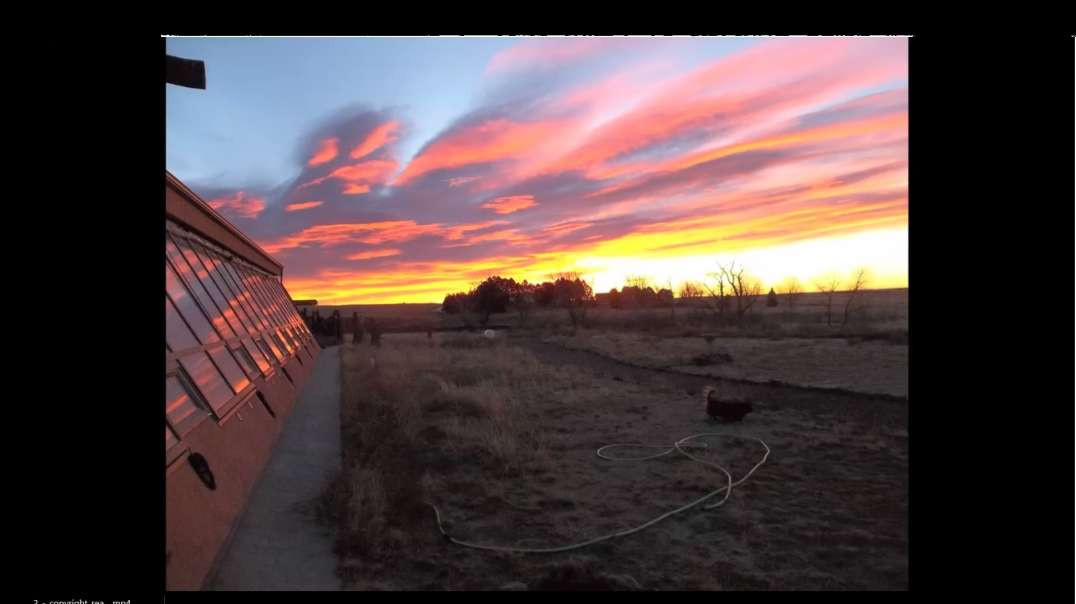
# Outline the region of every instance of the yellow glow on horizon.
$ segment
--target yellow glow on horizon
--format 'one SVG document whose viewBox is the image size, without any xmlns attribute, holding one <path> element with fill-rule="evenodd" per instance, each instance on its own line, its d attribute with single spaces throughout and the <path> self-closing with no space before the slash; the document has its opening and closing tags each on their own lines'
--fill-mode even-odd
<svg viewBox="0 0 1076 604">
<path fill-rule="evenodd" d="M 409 267 L 405 265 L 393 272 L 364 275 L 360 269 L 351 275 L 331 274 L 322 279 L 297 279 L 286 284 L 294 298 L 313 298 L 330 305 L 357 304 L 440 303 L 445 294 L 467 290 L 491 274 L 534 282 L 544 280 L 551 273 L 567 270 L 577 271 L 599 293 L 622 287 L 627 276 L 640 275 L 649 277 L 654 288 L 668 287 L 670 279 L 675 292 L 684 281 L 708 281 L 707 274 L 715 271 L 719 262 L 735 261 L 763 283 L 765 291 L 791 276 L 799 279 L 805 291 L 815 291 L 814 279 L 826 273 L 835 273 L 845 279 L 859 266 L 870 270 L 869 289 L 908 287 L 908 233 L 906 225 L 737 250 L 683 256 L 641 257 L 618 254 L 601 254 L 598 250 L 570 261 L 551 253 L 527 261 L 523 258 L 502 258 L 470 264 L 451 264 Z"/>
</svg>

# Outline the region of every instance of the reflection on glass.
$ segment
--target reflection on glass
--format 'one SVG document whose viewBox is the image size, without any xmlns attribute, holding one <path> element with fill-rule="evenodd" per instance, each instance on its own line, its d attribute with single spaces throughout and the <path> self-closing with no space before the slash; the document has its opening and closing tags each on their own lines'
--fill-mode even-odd
<svg viewBox="0 0 1076 604">
<path fill-rule="evenodd" d="M 284 359 L 284 355 L 278 347 L 275 344 L 270 337 L 266 337 L 262 340 L 258 340 L 259 345 L 269 350 L 278 363 L 282 363 Z M 272 336 L 270 332 L 267 336 Z"/>
<path fill-rule="evenodd" d="M 174 352 L 200 346 L 199 343 L 181 317 L 170 299 L 166 295 L 165 300 L 166 330 L 166 341 L 169 348 Z"/>
<path fill-rule="evenodd" d="M 214 266 L 205 249 L 193 242 L 189 242 L 189 246 L 201 264 L 198 270 L 198 274 L 206 288 L 214 299 L 235 332 L 241 335 L 246 333 L 246 328 L 240 319 L 237 311 L 230 302 L 231 295 L 219 271 Z"/>
<path fill-rule="evenodd" d="M 253 360 L 242 345 L 231 349 L 233 355 L 249 378 L 253 379 L 261 374 L 260 373 Z"/>
<path fill-rule="evenodd" d="M 248 338 L 244 338 L 242 341 L 244 348 L 257 365 L 262 374 L 268 374 L 271 368 L 271 365 L 261 350 L 254 345 L 253 341 Z"/>
<path fill-rule="evenodd" d="M 203 344 L 214 342 L 219 340 L 202 311 L 198 307 L 184 286 L 166 261 L 165 265 L 166 281 L 166 292 L 174 303 L 182 316 L 191 327 L 198 338 Z"/>
<path fill-rule="evenodd" d="M 210 297 L 214 307 L 225 319 L 231 333 L 241 328 L 238 321 L 225 301 L 218 287 L 212 280 L 196 251 L 188 241 L 174 236 L 174 240 L 181 250 L 193 272 L 206 292 Z M 225 338 L 230 338 L 234 335 L 224 334 Z"/>
<path fill-rule="evenodd" d="M 223 266 L 225 274 L 229 277 L 241 303 L 243 304 L 248 314 L 255 323 L 258 330 L 267 329 L 268 325 L 257 309 L 255 309 L 251 300 L 251 295 L 247 290 L 239 273 L 237 267 L 230 263 L 224 262 Z"/>
<path fill-rule="evenodd" d="M 234 334 L 226 321 L 195 274 L 183 254 L 179 253 L 178 248 L 170 241 L 166 241 L 166 251 L 172 261 L 173 266 L 189 290 L 208 315 L 213 325 L 224 339 L 232 338 Z"/>
<path fill-rule="evenodd" d="M 166 377 L 166 417 L 168 422 L 175 430 L 180 437 L 193 428 L 204 415 L 198 408 L 178 378 L 174 375 Z"/>
<path fill-rule="evenodd" d="M 234 311 L 239 317 L 248 333 L 253 333 L 259 330 L 255 322 L 249 315 L 249 309 L 241 302 L 240 291 L 232 280 L 230 275 L 225 268 L 227 262 L 214 253 L 203 249 L 206 253 L 206 258 L 212 265 L 211 273 L 217 280 Z"/>
<path fill-rule="evenodd" d="M 242 392 L 251 383 L 236 362 L 230 351 L 225 347 L 220 347 L 208 352 L 233 389 L 237 394 Z"/>
<path fill-rule="evenodd" d="M 225 405 L 235 394 L 226 382 L 204 351 L 179 357 L 179 361 L 193 381 L 204 398 L 215 412 L 220 415 Z"/>
</svg>

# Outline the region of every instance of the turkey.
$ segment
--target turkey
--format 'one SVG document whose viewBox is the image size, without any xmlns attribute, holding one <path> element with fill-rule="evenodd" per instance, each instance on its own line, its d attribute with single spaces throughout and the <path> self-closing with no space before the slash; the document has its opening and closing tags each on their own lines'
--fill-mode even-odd
<svg viewBox="0 0 1076 604">
<path fill-rule="evenodd" d="M 720 400 L 717 395 L 716 388 L 712 386 L 706 386 L 703 391 L 703 396 L 707 414 L 713 419 L 719 419 L 725 422 L 730 422 L 741 421 L 745 415 L 754 410 L 750 402 L 738 400 Z"/>
</svg>

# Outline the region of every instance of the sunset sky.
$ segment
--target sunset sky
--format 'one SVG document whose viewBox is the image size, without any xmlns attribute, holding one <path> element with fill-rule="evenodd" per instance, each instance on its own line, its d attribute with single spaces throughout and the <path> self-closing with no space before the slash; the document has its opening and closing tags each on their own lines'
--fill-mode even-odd
<svg viewBox="0 0 1076 604">
<path fill-rule="evenodd" d="M 323 304 L 437 302 L 494 274 L 539 282 L 554 272 L 577 270 L 600 292 L 622 285 L 627 275 L 647 275 L 657 284 L 703 281 L 719 262 L 734 259 L 769 286 L 794 275 L 807 285 L 820 274 L 869 267 L 872 287 L 905 287 L 908 279 L 907 38 L 648 38 L 564 38 L 454 37 L 444 38 L 168 38 L 169 54 L 206 61 L 207 90 L 166 86 L 166 166 L 285 266 L 285 284 L 293 298 L 316 298 Z"/>
</svg>

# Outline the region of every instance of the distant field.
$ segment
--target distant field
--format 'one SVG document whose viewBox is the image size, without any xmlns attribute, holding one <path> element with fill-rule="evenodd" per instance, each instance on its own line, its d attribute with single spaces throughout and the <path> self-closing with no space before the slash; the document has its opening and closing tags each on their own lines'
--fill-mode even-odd
<svg viewBox="0 0 1076 604">
<path fill-rule="evenodd" d="M 796 335 L 804 329 L 815 330 L 804 335 L 817 336 L 836 331 L 825 326 L 826 298 L 822 293 L 804 293 L 798 295 L 794 305 L 790 305 L 787 296 L 780 294 L 778 307 L 766 307 L 766 295 L 760 297 L 748 314 L 749 324 L 744 329 L 749 332 L 756 328 L 782 332 L 786 335 Z M 439 312 L 440 304 L 433 303 L 353 305 L 307 307 L 310 313 L 316 308 L 324 317 L 337 310 L 347 319 L 353 313 L 378 320 L 385 331 L 423 331 L 427 329 L 453 329 L 465 326 L 465 318 L 459 315 L 444 315 Z M 605 305 L 588 309 L 587 318 L 596 327 L 632 329 L 699 325 L 704 328 L 711 317 L 704 299 L 677 299 L 675 308 L 613 309 Z M 863 330 L 907 330 L 908 312 L 908 288 L 881 290 L 868 290 L 858 294 L 849 328 Z M 565 310 L 553 309 L 533 309 L 522 326 L 532 328 L 567 326 L 571 323 Z M 512 310 L 507 313 L 492 315 L 490 324 L 514 327 L 521 327 L 521 318 Z M 832 309 L 834 322 L 840 323 L 848 294 L 841 292 L 834 295 Z"/>
</svg>

